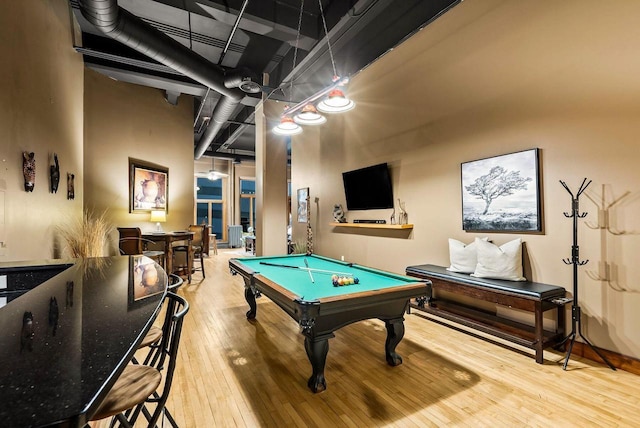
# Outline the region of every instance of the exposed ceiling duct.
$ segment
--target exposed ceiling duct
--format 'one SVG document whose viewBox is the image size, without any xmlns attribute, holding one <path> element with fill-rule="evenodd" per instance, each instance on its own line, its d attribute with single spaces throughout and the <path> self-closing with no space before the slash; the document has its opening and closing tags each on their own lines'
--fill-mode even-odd
<svg viewBox="0 0 640 428">
<path fill-rule="evenodd" d="M 155 28 L 118 6 L 117 0 L 79 0 L 78 4 L 83 16 L 104 34 L 137 51 L 187 76 L 221 94 L 222 96 L 213 111 L 209 125 L 195 149 L 194 159 L 200 158 L 211 144 L 218 133 L 232 116 L 236 107 L 245 96 L 242 89 L 246 88 L 247 92 L 255 92 L 257 85 L 250 71 L 246 73 L 233 73 L 225 80 L 225 69 L 209 61 Z"/>
</svg>

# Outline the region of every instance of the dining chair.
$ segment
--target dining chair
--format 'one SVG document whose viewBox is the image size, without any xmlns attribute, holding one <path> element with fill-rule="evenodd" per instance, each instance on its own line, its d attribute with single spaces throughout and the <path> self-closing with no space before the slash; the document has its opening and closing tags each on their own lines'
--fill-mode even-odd
<svg viewBox="0 0 640 428">
<path fill-rule="evenodd" d="M 145 250 L 145 243 L 150 241 L 143 240 L 141 229 L 137 227 L 118 227 L 117 229 L 119 233 L 119 250 L 122 255 L 143 255 L 153 259 L 166 269 L 165 260 L 163 251 Z"/>
</svg>

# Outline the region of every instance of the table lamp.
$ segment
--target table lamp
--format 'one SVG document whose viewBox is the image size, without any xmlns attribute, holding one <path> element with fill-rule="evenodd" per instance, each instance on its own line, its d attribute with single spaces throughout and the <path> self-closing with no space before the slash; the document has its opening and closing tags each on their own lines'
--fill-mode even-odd
<svg viewBox="0 0 640 428">
<path fill-rule="evenodd" d="M 160 223 L 162 222 L 166 222 L 166 212 L 163 210 L 153 210 L 151 211 L 150 220 L 152 222 L 156 222 L 156 232 L 162 233 L 163 231 Z"/>
</svg>

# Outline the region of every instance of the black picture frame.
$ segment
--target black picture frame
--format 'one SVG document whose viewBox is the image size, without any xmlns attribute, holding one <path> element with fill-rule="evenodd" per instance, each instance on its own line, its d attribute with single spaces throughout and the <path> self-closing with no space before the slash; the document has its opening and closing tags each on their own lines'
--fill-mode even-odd
<svg viewBox="0 0 640 428">
<path fill-rule="evenodd" d="M 534 233 L 543 231 L 540 184 L 539 149 L 535 148 L 522 151 L 461 163 L 462 223 L 463 230 L 470 232 L 515 232 Z"/>
<path fill-rule="evenodd" d="M 129 158 L 129 213 L 142 212 L 147 212 L 161 210 L 168 212 L 169 168 L 137 159 Z"/>
</svg>

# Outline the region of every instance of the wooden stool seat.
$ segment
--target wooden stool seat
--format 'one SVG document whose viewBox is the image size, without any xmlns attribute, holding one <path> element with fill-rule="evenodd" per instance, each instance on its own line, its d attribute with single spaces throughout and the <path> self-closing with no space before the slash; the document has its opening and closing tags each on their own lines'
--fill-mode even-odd
<svg viewBox="0 0 640 428">
<path fill-rule="evenodd" d="M 156 326 L 152 326 L 141 343 L 138 348 L 142 348 L 147 347 L 155 343 L 159 342 L 163 334 L 162 329 Z"/>
<path fill-rule="evenodd" d="M 93 421 L 102 419 L 116 415 L 134 407 L 143 402 L 156 391 L 162 380 L 162 376 L 158 370 L 152 367 L 141 365 L 128 365 L 120 376 L 103 401 L 95 414 L 91 419 Z"/>
</svg>

